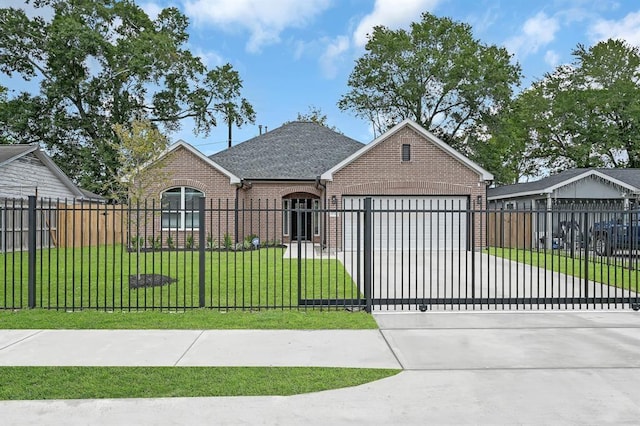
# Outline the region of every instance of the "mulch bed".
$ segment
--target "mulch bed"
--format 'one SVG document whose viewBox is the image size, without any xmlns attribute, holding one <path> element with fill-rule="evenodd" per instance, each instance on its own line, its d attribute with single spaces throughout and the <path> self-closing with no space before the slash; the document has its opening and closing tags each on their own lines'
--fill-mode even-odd
<svg viewBox="0 0 640 426">
<path fill-rule="evenodd" d="M 158 274 L 142 274 L 138 277 L 137 275 L 129 275 L 129 286 L 131 289 L 151 287 L 168 285 L 177 281 L 177 280 L 171 277 L 166 276 Z"/>
</svg>

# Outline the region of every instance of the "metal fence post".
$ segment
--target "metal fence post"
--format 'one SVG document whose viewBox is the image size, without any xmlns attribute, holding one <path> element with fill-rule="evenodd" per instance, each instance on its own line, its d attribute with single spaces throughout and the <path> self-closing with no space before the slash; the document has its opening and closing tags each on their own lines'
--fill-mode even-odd
<svg viewBox="0 0 640 426">
<path fill-rule="evenodd" d="M 206 242 L 205 235 L 206 231 L 205 226 L 205 198 L 201 196 L 198 200 L 199 223 L 198 227 L 199 231 L 199 307 L 205 307 L 205 267 L 206 259 L 205 254 Z"/>
<path fill-rule="evenodd" d="M 589 221 L 588 212 L 584 212 L 583 229 L 584 251 L 584 293 L 585 291 L 584 297 L 588 300 L 589 286 L 589 249 L 590 251 L 589 242 Z"/>
<path fill-rule="evenodd" d="M 297 204 L 295 212 L 296 212 L 296 230 L 297 252 L 297 265 L 298 297 L 298 307 L 302 304 L 302 264 L 302 238 L 301 227 L 302 213 L 300 209 L 299 204 Z M 306 292 L 305 297 L 306 299 Z M 305 288 L 306 291 L 306 285 Z"/>
<path fill-rule="evenodd" d="M 372 233 L 372 218 L 371 197 L 364 198 L 364 281 L 365 311 L 370 313 L 372 309 L 372 298 L 371 294 L 372 278 L 372 243 L 371 239 Z"/>
<path fill-rule="evenodd" d="M 35 300 L 36 290 L 35 286 L 36 276 L 36 236 L 37 232 L 36 225 L 36 196 L 29 196 L 28 199 L 28 308 L 35 308 L 36 303 Z"/>
<path fill-rule="evenodd" d="M 471 298 L 473 299 L 473 303 L 475 306 L 475 300 L 476 296 L 475 292 L 476 288 L 476 256 L 475 249 L 476 251 L 475 240 L 476 235 L 475 224 L 475 205 L 471 211 L 471 237 L 470 241 L 471 245 L 470 250 L 471 248 Z"/>
</svg>

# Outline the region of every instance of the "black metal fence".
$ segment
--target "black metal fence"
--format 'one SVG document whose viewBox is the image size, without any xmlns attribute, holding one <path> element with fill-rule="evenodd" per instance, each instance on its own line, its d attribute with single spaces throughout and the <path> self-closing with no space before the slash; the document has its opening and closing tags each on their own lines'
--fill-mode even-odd
<svg viewBox="0 0 640 426">
<path fill-rule="evenodd" d="M 131 206 L 114 206 L 64 200 L 6 200 L 0 203 L 0 310 L 21 308 L 123 310 L 152 309 L 179 310 L 203 307 L 222 310 L 295 309 L 440 310 L 637 309 L 640 305 L 638 293 L 640 250 L 640 219 L 638 210 L 619 210 L 574 206 L 545 210 L 468 206 L 468 200 L 408 196 L 402 199 L 360 198 L 326 209 L 319 202 L 299 203 L 259 200 L 242 202 L 201 199 L 189 208 L 159 205 L 152 201 Z"/>
</svg>

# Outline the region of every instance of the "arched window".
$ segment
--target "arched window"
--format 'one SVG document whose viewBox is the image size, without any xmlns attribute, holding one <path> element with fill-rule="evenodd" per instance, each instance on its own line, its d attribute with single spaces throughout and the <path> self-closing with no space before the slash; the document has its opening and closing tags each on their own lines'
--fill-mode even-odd
<svg viewBox="0 0 640 426">
<path fill-rule="evenodd" d="M 188 187 L 178 187 L 167 190 L 163 193 L 161 198 L 162 212 L 162 229 L 176 229 L 181 230 L 190 229 L 198 229 L 199 220 L 198 203 L 198 198 L 205 196 L 202 192 L 196 189 Z"/>
</svg>

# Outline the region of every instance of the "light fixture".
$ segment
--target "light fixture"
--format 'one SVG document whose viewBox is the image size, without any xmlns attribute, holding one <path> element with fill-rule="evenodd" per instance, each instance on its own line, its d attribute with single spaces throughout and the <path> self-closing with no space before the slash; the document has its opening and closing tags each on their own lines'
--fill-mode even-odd
<svg viewBox="0 0 640 426">
<path fill-rule="evenodd" d="M 332 195 L 331 198 L 331 203 L 332 205 L 336 205 L 337 203 L 337 199 L 336 195 Z"/>
</svg>

